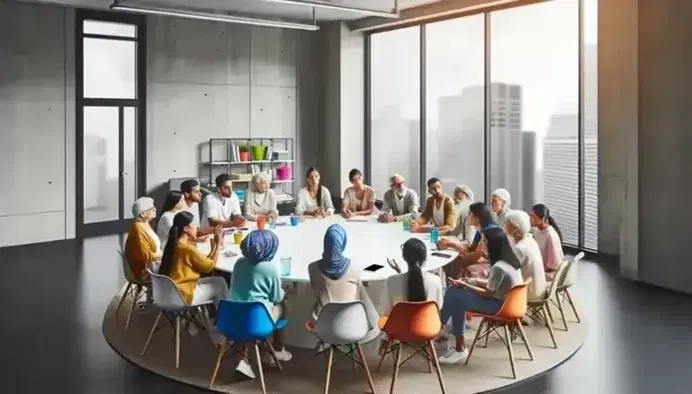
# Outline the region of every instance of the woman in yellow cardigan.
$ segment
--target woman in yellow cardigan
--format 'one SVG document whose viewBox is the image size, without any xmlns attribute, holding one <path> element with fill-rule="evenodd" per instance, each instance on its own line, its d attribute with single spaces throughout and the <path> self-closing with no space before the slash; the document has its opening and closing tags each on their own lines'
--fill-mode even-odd
<svg viewBox="0 0 692 394">
<path fill-rule="evenodd" d="M 224 278 L 217 276 L 200 277 L 211 273 L 215 267 L 223 240 L 223 229 L 221 225 L 215 226 L 211 252 L 206 256 L 197 249 L 196 241 L 197 227 L 193 223 L 194 216 L 189 211 L 183 211 L 176 213 L 168 238 L 159 270 L 159 274 L 169 276 L 177 286 L 186 304 L 197 304 L 212 300 L 216 306 L 228 293 L 228 286 Z"/>
<path fill-rule="evenodd" d="M 437 228 L 441 235 L 443 235 L 455 228 L 456 220 L 454 202 L 453 198 L 444 193 L 440 180 L 437 178 L 430 178 L 427 183 L 428 191 L 430 195 L 427 199 L 423 212 L 417 220 L 412 223 L 411 230 L 417 232 L 428 232 L 432 228 Z"/>
<path fill-rule="evenodd" d="M 141 197 L 134 202 L 132 209 L 132 213 L 135 220 L 129 231 L 125 246 L 125 255 L 131 270 L 135 278 L 141 281 L 146 281 L 149 279 L 146 270 L 151 264 L 153 269 L 161 258 L 161 249 L 160 240 L 150 225 L 150 221 L 156 217 L 156 209 L 154 205 L 154 200 L 148 197 Z"/>
</svg>

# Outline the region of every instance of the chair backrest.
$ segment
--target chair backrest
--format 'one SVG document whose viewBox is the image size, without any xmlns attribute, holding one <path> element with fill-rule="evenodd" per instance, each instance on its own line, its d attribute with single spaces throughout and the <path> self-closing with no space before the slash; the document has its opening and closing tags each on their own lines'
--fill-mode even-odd
<svg viewBox="0 0 692 394">
<path fill-rule="evenodd" d="M 509 290 L 503 303 L 499 311 L 494 316 L 502 319 L 511 320 L 521 319 L 526 314 L 528 297 L 528 283 L 523 283 L 516 286 Z"/>
<path fill-rule="evenodd" d="M 435 301 L 427 301 L 423 302 L 400 302 L 394 305 L 383 329 L 390 339 L 395 339 L 407 342 L 425 341 L 435 338 L 439 333 L 442 327 L 441 318 L 439 308 Z"/>
<path fill-rule="evenodd" d="M 335 302 L 329 303 L 322 308 L 317 319 L 315 326 L 314 333 L 322 342 L 333 345 L 343 345 L 356 343 L 363 339 L 368 333 L 371 328 L 367 315 L 365 307 L 362 301 L 353 301 L 351 302 Z"/>
<path fill-rule="evenodd" d="M 559 281 L 558 286 L 560 288 L 570 287 L 576 283 L 577 279 L 577 269 L 579 261 L 584 257 L 584 252 L 580 252 L 569 262 L 567 267 L 565 271 Z"/>
<path fill-rule="evenodd" d="M 217 328 L 223 335 L 232 340 L 239 341 L 253 341 L 266 339 L 274 333 L 275 329 L 275 324 L 265 305 L 259 302 L 236 302 L 225 300 L 221 300 L 219 306 L 217 317 Z"/>
<path fill-rule="evenodd" d="M 557 270 L 556 270 L 547 292 L 546 294 L 546 298 L 549 299 L 554 297 L 558 288 L 560 284 L 560 278 L 562 278 L 570 263 L 571 262 L 567 260 L 563 260 L 559 265 Z"/>
<path fill-rule="evenodd" d="M 178 288 L 170 277 L 154 273 L 149 270 L 147 270 L 150 276 L 152 284 L 153 300 L 153 304 L 163 310 L 178 310 L 188 306 L 185 302 Z"/>
<path fill-rule="evenodd" d="M 137 283 L 141 282 L 140 280 L 136 278 L 132 271 L 129 261 L 126 256 L 123 250 L 118 250 L 119 253 L 121 257 L 123 267 L 123 271 L 125 279 L 129 282 Z"/>
</svg>

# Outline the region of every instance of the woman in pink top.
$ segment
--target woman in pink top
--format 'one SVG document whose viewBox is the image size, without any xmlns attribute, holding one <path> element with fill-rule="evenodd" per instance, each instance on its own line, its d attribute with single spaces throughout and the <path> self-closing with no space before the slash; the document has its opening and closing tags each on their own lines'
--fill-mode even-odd
<svg viewBox="0 0 692 394">
<path fill-rule="evenodd" d="M 532 227 L 536 228 L 534 237 L 539 246 L 543 260 L 546 273 L 546 276 L 552 279 L 552 275 L 564 258 L 562 246 L 562 236 L 560 230 L 546 205 L 542 204 L 537 204 L 532 207 L 530 214 L 531 222 Z"/>
<path fill-rule="evenodd" d="M 352 169 L 349 173 L 349 179 L 352 185 L 345 190 L 342 202 L 342 214 L 345 218 L 349 218 L 353 216 L 368 216 L 374 214 L 376 209 L 374 205 L 375 201 L 375 190 L 371 187 L 364 184 L 362 173 L 357 169 Z"/>
</svg>

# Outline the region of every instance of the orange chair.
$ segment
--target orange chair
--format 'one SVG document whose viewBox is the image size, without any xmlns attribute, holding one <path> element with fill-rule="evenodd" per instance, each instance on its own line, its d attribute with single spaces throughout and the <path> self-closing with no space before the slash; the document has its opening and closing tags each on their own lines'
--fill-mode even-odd
<svg viewBox="0 0 692 394">
<path fill-rule="evenodd" d="M 474 316 L 483 317 L 478 329 L 470 349 L 466 362 L 467 365 L 480 338 L 485 339 L 487 347 L 487 340 L 494 331 L 507 348 L 511 366 L 513 379 L 517 378 L 512 341 L 514 334 L 518 332 L 526 347 L 530 360 L 534 360 L 530 346 L 522 326 L 521 321 L 527 310 L 528 284 L 524 283 L 513 288 L 509 291 L 499 311 L 494 315 L 487 315 L 474 311 L 470 311 Z M 497 331 L 501 326 L 504 331 L 504 339 Z"/>
<path fill-rule="evenodd" d="M 428 363 L 429 372 L 432 372 L 432 363 L 434 365 L 442 392 L 447 394 L 433 341 L 438 335 L 442 328 L 441 319 L 439 308 L 435 301 L 428 301 L 424 302 L 399 302 L 393 307 L 389 316 L 381 317 L 378 324 L 382 331 L 388 335 L 388 341 L 377 368 L 379 370 L 387 354 L 394 353 L 394 368 L 392 380 L 390 387 L 390 394 L 394 393 L 399 367 L 417 354 L 424 356 Z M 401 362 L 401 351 L 404 346 L 412 349 L 416 352 Z"/>
</svg>

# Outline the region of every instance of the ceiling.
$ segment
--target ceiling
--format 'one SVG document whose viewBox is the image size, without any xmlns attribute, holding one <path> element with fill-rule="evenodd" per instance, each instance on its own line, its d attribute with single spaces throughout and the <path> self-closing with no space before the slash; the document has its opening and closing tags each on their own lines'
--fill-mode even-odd
<svg viewBox="0 0 692 394">
<path fill-rule="evenodd" d="M 263 0 L 197 0 L 193 1 L 189 0 L 121 0 L 129 4 L 138 4 L 178 9 L 183 8 L 190 9 L 193 3 L 196 10 L 215 12 L 231 12 L 241 14 L 285 19 L 308 20 L 312 19 L 312 8 L 307 6 L 281 4 Z M 333 4 L 387 12 L 394 8 L 394 0 L 331 0 Z M 316 16 L 319 21 L 340 20 L 351 20 L 358 19 L 368 16 L 360 13 L 321 8 L 315 8 Z M 113 0 L 22 0 L 26 1 L 57 4 L 70 6 L 107 9 Z M 399 8 L 404 9 L 435 2 L 440 0 L 399 0 Z"/>
</svg>

